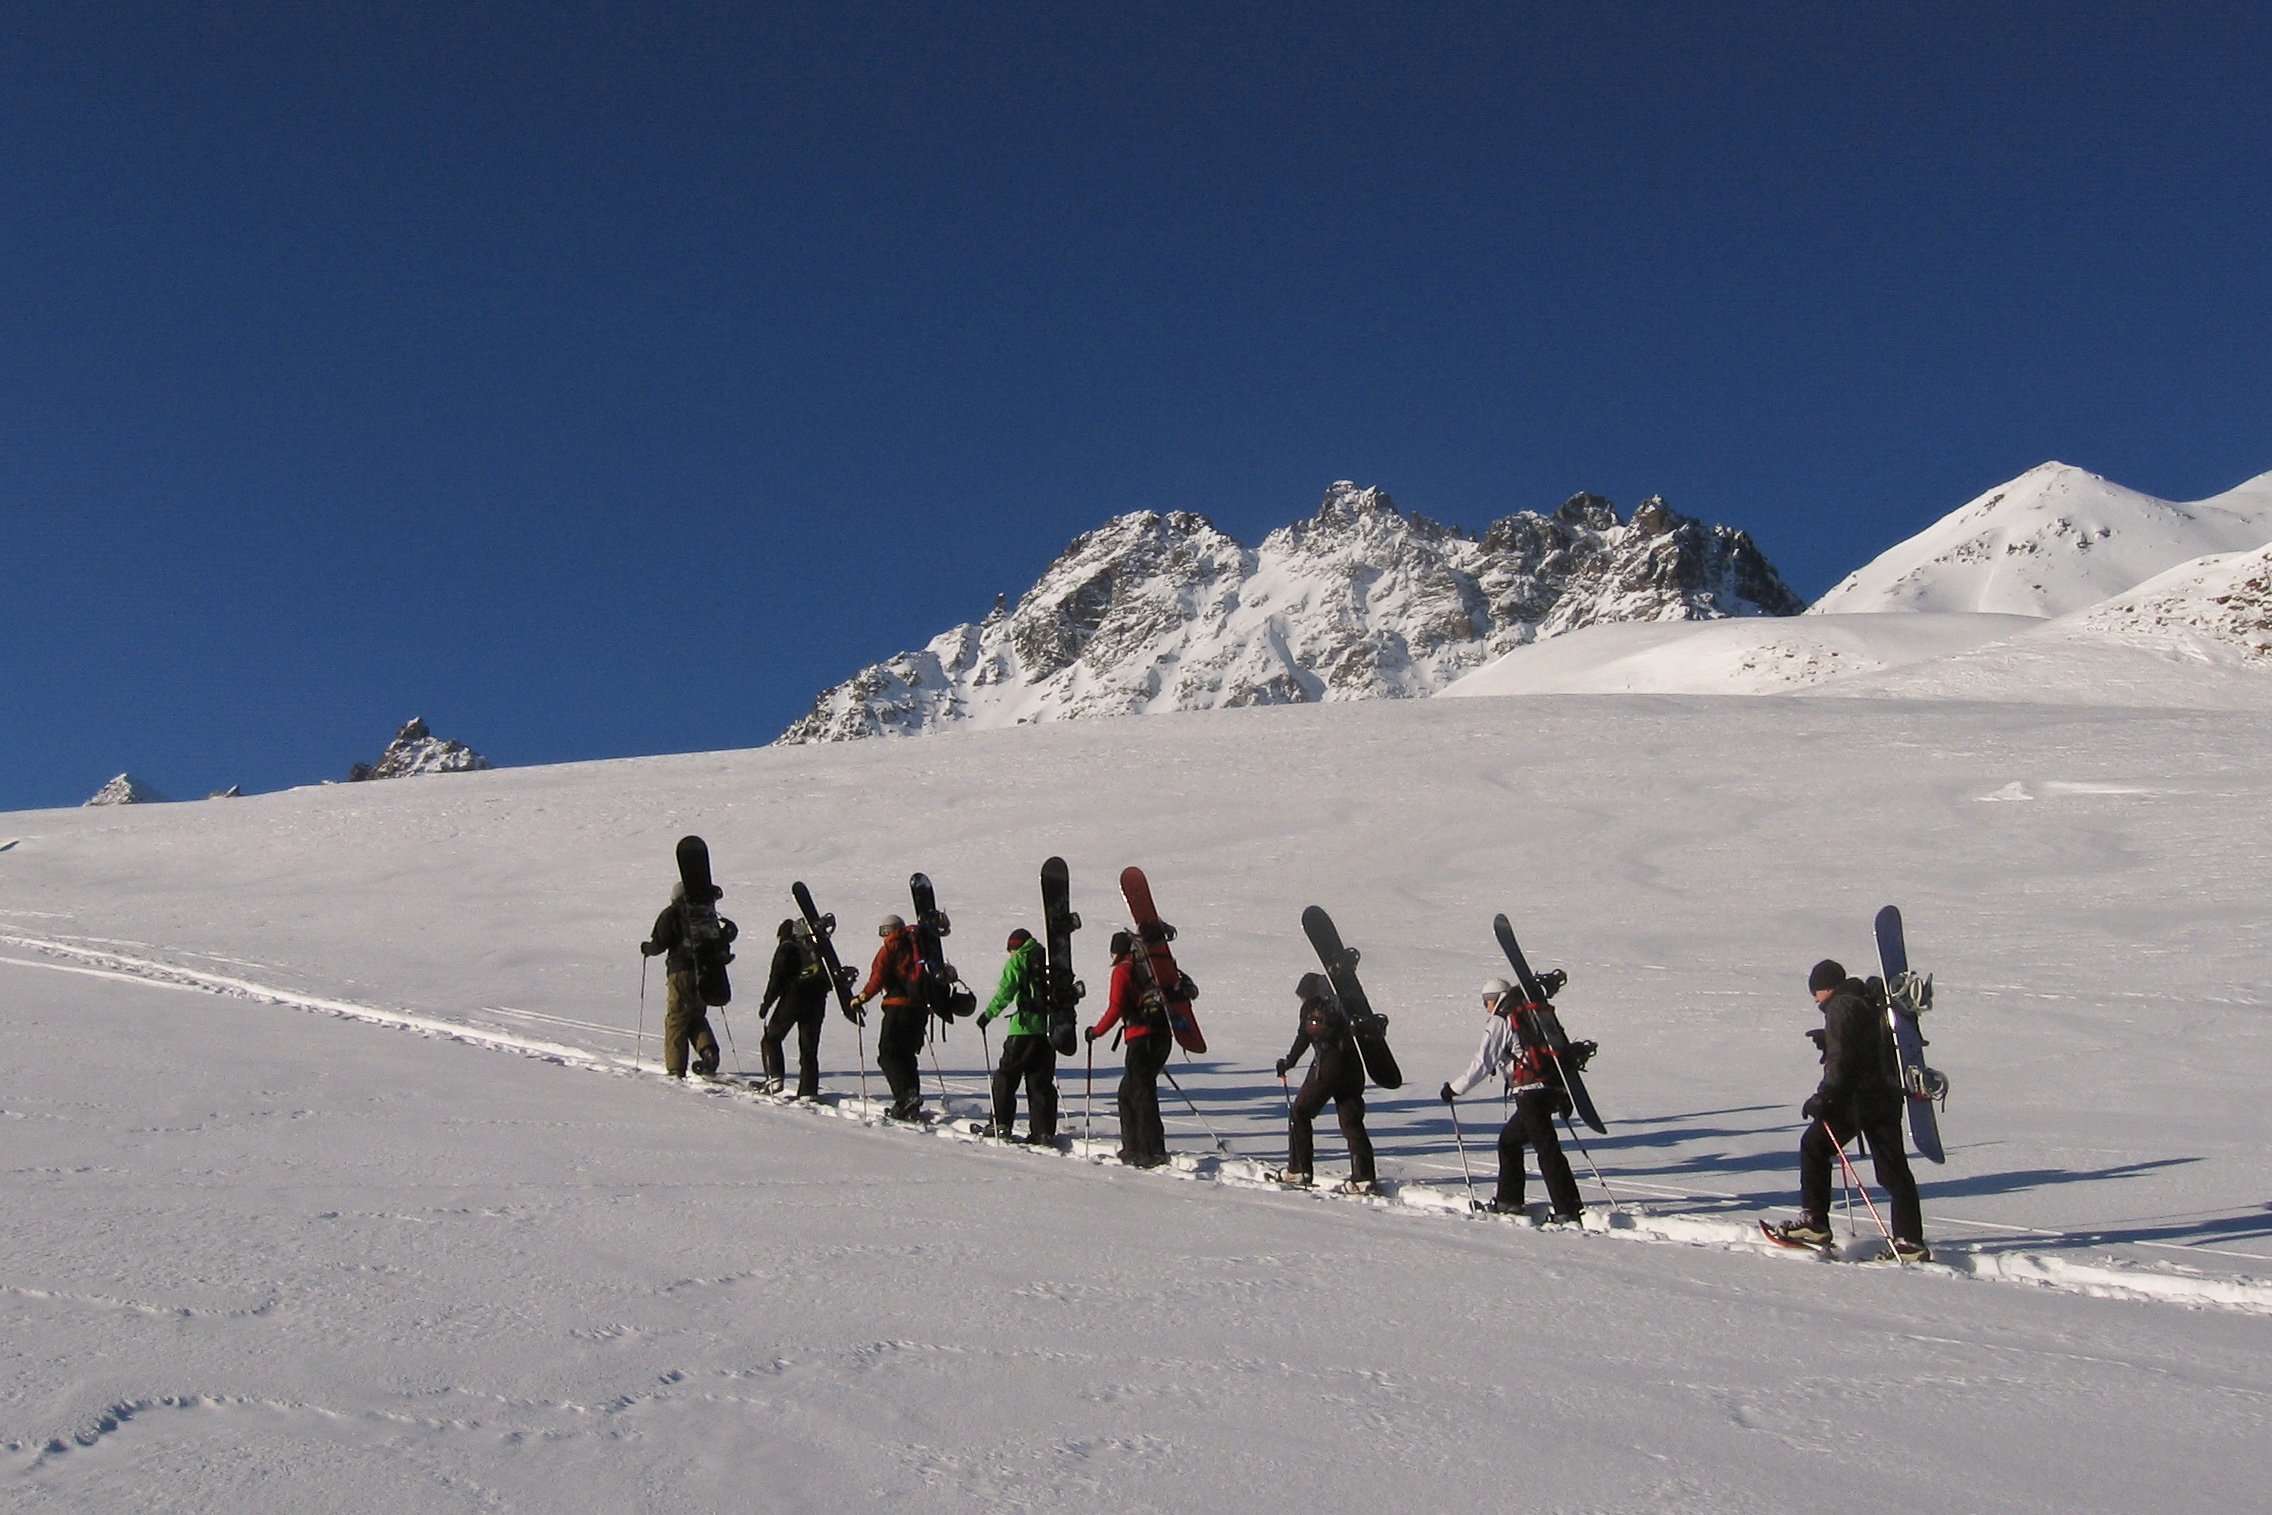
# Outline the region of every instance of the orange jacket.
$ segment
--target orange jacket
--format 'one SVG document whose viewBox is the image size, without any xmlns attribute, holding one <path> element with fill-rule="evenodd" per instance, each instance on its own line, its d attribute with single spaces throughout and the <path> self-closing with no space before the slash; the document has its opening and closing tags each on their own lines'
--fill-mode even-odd
<svg viewBox="0 0 2272 1515">
<path fill-rule="evenodd" d="M 904 926 L 884 940 L 875 957 L 868 982 L 860 992 L 863 999 L 875 998 L 880 992 L 886 1007 L 911 1005 L 914 1001 L 921 966 L 912 930 Z"/>
</svg>

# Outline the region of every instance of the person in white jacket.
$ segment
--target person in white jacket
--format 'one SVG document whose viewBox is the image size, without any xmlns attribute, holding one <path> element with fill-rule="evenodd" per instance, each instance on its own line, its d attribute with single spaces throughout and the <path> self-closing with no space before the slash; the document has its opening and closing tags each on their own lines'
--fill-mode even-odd
<svg viewBox="0 0 2272 1515">
<path fill-rule="evenodd" d="M 1483 1006 L 1489 1020 L 1474 1059 L 1456 1079 L 1441 1086 L 1440 1098 L 1449 1105 L 1496 1072 L 1505 1080 L 1513 1098 L 1513 1112 L 1498 1137 L 1499 1171 L 1496 1195 L 1487 1208 L 1498 1213 L 1522 1213 L 1524 1186 L 1523 1148 L 1534 1147 L 1552 1206 L 1552 1222 L 1578 1223 L 1583 1207 L 1572 1171 L 1560 1147 L 1554 1119 L 1571 1111 L 1568 1095 L 1555 1075 L 1550 1047 L 1506 981 L 1494 977 L 1483 984 Z"/>
</svg>

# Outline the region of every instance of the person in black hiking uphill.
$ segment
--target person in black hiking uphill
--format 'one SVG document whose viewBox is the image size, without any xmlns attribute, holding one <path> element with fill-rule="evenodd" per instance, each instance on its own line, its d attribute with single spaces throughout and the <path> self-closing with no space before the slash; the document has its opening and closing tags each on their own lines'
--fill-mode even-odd
<svg viewBox="0 0 2272 1515">
<path fill-rule="evenodd" d="M 1810 1123 L 1800 1145 L 1802 1215 L 1775 1230 L 1787 1242 L 1828 1248 L 1834 1241 L 1830 1227 L 1831 1167 L 1858 1132 L 1870 1149 L 1879 1183 L 1891 1195 L 1892 1248 L 1903 1260 L 1924 1261 L 1931 1257 L 1923 1239 L 1920 1194 L 1907 1161 L 1902 1125 L 1904 1099 L 1898 1073 L 1898 1056 L 1886 1016 L 1862 980 L 1850 977 L 1842 965 L 1826 958 L 1811 970 L 1808 987 L 1824 1016 L 1824 1026 L 1812 1035 L 1821 1047 L 1823 1073 L 1817 1090 L 1805 1101 L 1801 1111 Z"/>
<path fill-rule="evenodd" d="M 1289 1128 L 1289 1159 L 1280 1181 L 1305 1188 L 1313 1182 L 1314 1152 L 1313 1121 L 1331 1099 L 1350 1154 L 1351 1177 L 1337 1192 L 1369 1194 L 1378 1192 L 1372 1146 L 1364 1125 L 1366 1072 L 1346 1014 L 1324 973 L 1305 973 L 1295 988 L 1300 1001 L 1297 1033 L 1288 1053 L 1274 1065 L 1281 1083 L 1307 1052 L 1316 1053 L 1301 1089 L 1292 1101 Z"/>
<path fill-rule="evenodd" d="M 1519 997 L 1505 980 L 1492 977 L 1482 987 L 1482 1002 L 1488 1021 L 1476 1054 L 1467 1069 L 1440 1089 L 1440 1098 L 1448 1105 L 1496 1071 L 1513 1096 L 1513 1111 L 1498 1138 L 1499 1172 L 1495 1197 L 1486 1208 L 1497 1213 L 1522 1214 L 1525 1182 L 1523 1148 L 1534 1148 L 1552 1208 L 1551 1223 L 1579 1223 L 1583 1213 L 1577 1185 L 1555 1129 L 1555 1117 L 1568 1114 L 1573 1106 L 1553 1069 L 1553 1054 L 1542 1035 L 1522 1018 Z"/>
<path fill-rule="evenodd" d="M 877 933 L 883 940 L 872 965 L 869 981 L 852 1002 L 856 1011 L 880 995 L 883 1001 L 883 1016 L 878 1038 L 877 1061 L 893 1098 L 887 1114 L 902 1121 L 921 1118 L 920 1056 L 926 1037 L 928 1016 L 919 998 L 921 963 L 914 934 L 900 915 L 890 913 L 881 920 Z"/>
<path fill-rule="evenodd" d="M 1056 1054 L 1048 1039 L 1045 948 L 1024 927 L 1012 930 L 1007 941 L 1008 958 L 996 993 L 977 1020 L 982 1029 L 1010 1007 L 1004 1050 L 992 1077 L 993 1120 L 980 1134 L 1011 1140 L 1021 1082 L 1027 1092 L 1030 1110 L 1027 1142 L 1046 1146 L 1055 1144 L 1058 1097 L 1055 1080 Z"/>
<path fill-rule="evenodd" d="M 1106 1012 L 1084 1035 L 1092 1043 L 1119 1026 L 1125 1045 L 1125 1065 L 1117 1101 L 1121 1133 L 1120 1161 L 1134 1167 L 1156 1167 L 1168 1161 L 1156 1083 L 1172 1049 L 1166 1006 L 1155 1001 L 1147 1003 L 1140 990 L 1131 957 L 1135 939 L 1125 930 L 1111 937 L 1112 972 Z"/>
<path fill-rule="evenodd" d="M 707 1021 L 706 1010 L 700 993 L 697 964 L 685 921 L 685 884 L 673 885 L 671 902 L 657 918 L 649 938 L 639 949 L 646 956 L 666 955 L 667 1000 L 664 1027 L 665 1071 L 672 1078 L 684 1078 L 692 1049 L 694 1073 L 705 1077 L 716 1073 L 719 1063 L 719 1044 Z M 731 943 L 736 932 L 732 922 L 719 919 L 725 941 Z M 711 886 L 712 903 L 724 892 Z"/>
<path fill-rule="evenodd" d="M 818 1044 L 832 986 L 819 953 L 803 920 L 790 919 L 782 921 L 777 931 L 777 943 L 759 1012 L 764 1024 L 760 1052 L 768 1091 L 778 1093 L 785 1089 L 785 1040 L 793 1027 L 797 1033 L 799 1069 L 797 1097 L 811 1100 L 819 1095 Z"/>
</svg>

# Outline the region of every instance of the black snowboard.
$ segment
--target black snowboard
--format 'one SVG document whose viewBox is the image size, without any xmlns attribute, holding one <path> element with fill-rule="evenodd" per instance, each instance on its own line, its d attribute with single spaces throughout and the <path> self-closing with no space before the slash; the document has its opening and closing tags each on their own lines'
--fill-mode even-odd
<svg viewBox="0 0 2272 1515">
<path fill-rule="evenodd" d="M 1373 1010 L 1355 971 L 1360 955 L 1355 949 L 1345 947 L 1331 918 L 1321 907 L 1313 905 L 1303 911 L 1302 926 L 1323 966 L 1347 1017 L 1366 1072 L 1373 1082 L 1384 1089 L 1399 1089 L 1403 1081 L 1400 1069 L 1386 1041 L 1387 1017 Z"/>
<path fill-rule="evenodd" d="M 1937 1124 L 1936 1099 L 1946 1098 L 1947 1079 L 1924 1063 L 1924 1040 L 1918 1018 L 1932 1003 L 1931 976 L 1921 978 L 1909 968 L 1901 916 L 1897 908 L 1889 905 L 1877 913 L 1875 930 L 1887 1000 L 1888 1023 L 1895 1039 L 1912 1140 L 1920 1153 L 1935 1164 L 1945 1163 L 1945 1152 Z"/>
<path fill-rule="evenodd" d="M 956 971 L 944 956 L 942 938 L 952 930 L 948 916 L 937 906 L 934 887 L 926 874 L 918 872 L 910 877 L 910 892 L 915 915 L 913 927 L 918 957 L 922 967 L 922 993 L 925 1010 L 948 1022 L 975 1009 L 975 994 L 958 986 Z"/>
<path fill-rule="evenodd" d="M 713 884 L 707 843 L 698 836 L 688 835 L 677 843 L 676 856 L 684 890 L 680 906 L 685 941 L 695 964 L 699 997 L 706 1006 L 724 1006 L 731 1001 L 731 987 L 727 967 L 735 958 L 729 947 L 737 932 L 733 923 L 717 914 L 716 903 L 723 893 Z"/>
<path fill-rule="evenodd" d="M 1546 992 L 1530 968 L 1505 914 L 1494 917 L 1493 930 L 1515 973 L 1526 1003 L 1521 1012 L 1539 1031 L 1552 1055 L 1557 1073 L 1579 1117 L 1598 1134 L 1607 1130 L 1591 1099 L 1575 1061 L 1569 1056 L 1570 1044 Z"/>
<path fill-rule="evenodd" d="M 837 923 L 833 914 L 823 915 L 817 911 L 810 891 L 801 880 L 792 885 L 792 894 L 831 981 L 840 1007 L 847 1018 L 858 1019 L 851 1002 L 852 985 L 857 976 L 855 971 L 842 964 L 831 939 Z"/>
<path fill-rule="evenodd" d="M 1061 1057 L 1072 1057 L 1078 1048 L 1077 1004 L 1085 995 L 1085 985 L 1076 978 L 1072 964 L 1072 935 L 1083 923 L 1069 907 L 1069 870 L 1063 858 L 1052 856 L 1042 865 L 1041 878 L 1046 959 L 1046 989 L 1049 1008 L 1049 1036 L 1054 1049 Z"/>
</svg>

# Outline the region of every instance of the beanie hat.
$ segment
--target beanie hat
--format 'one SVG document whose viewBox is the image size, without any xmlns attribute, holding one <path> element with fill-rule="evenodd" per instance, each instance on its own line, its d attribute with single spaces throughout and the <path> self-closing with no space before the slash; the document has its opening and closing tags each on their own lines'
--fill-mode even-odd
<svg viewBox="0 0 2272 1515">
<path fill-rule="evenodd" d="M 1014 950 L 1034 939 L 1031 933 L 1026 928 L 1020 927 L 1012 930 L 1009 934 L 1006 945 L 1006 950 Z"/>
<path fill-rule="evenodd" d="M 886 936 L 893 934 L 905 928 L 906 923 L 902 917 L 895 913 L 885 915 L 879 923 L 878 934 Z"/>
<path fill-rule="evenodd" d="M 1109 953 L 1116 958 L 1132 951 L 1135 940 L 1134 936 L 1126 931 L 1116 931 L 1112 936 L 1109 943 Z"/>
<path fill-rule="evenodd" d="M 1808 983 L 1810 993 L 1837 989 L 1844 984 L 1848 976 L 1845 968 L 1834 960 L 1826 959 L 1817 963 L 1810 972 Z"/>
</svg>

